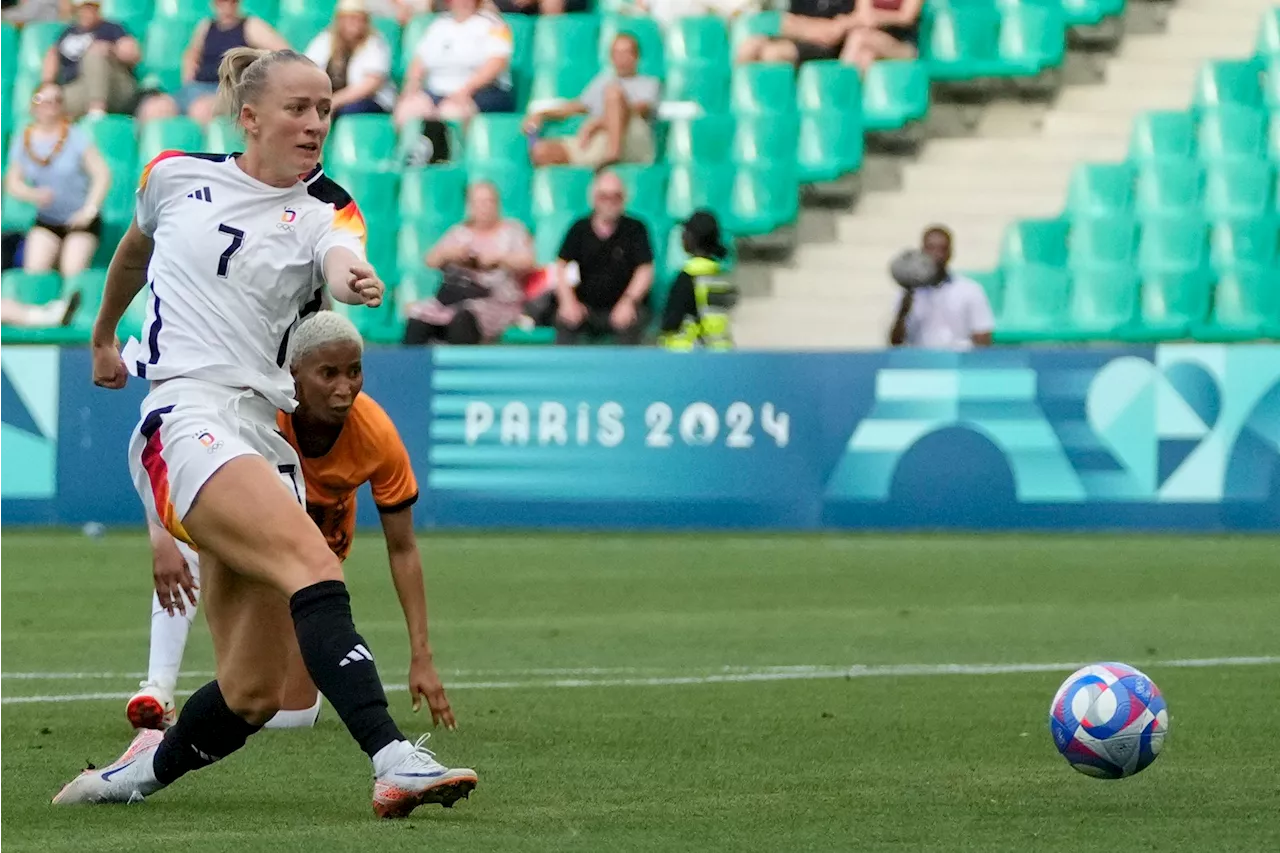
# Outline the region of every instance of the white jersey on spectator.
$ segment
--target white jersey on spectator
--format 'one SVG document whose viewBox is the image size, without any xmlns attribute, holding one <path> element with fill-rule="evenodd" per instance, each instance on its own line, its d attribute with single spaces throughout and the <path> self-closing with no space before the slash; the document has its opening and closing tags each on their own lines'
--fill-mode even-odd
<svg viewBox="0 0 1280 853">
<path fill-rule="evenodd" d="M 994 317 L 984 290 L 980 284 L 972 279 L 952 273 L 940 286 L 915 288 L 911 310 L 906 321 L 906 342 L 908 346 L 930 349 L 961 351 L 973 349 L 973 335 L 989 333 L 994 330 Z"/>
<path fill-rule="evenodd" d="M 323 258 L 332 247 L 344 246 L 364 258 L 365 224 L 353 199 L 318 168 L 289 188 L 274 188 L 246 175 L 230 155 L 171 152 L 161 153 L 143 170 L 137 195 L 136 219 L 139 229 L 155 241 L 147 274 L 146 315 L 142 341 L 130 340 L 122 354 L 130 373 L 150 381 L 189 376 L 227 386 L 252 389 L 286 412 L 295 408 L 293 381 L 284 363 L 288 336 L 300 318 L 320 309 L 323 291 Z"/>
<path fill-rule="evenodd" d="M 479 11 L 458 22 L 451 14 L 438 14 L 426 30 L 414 51 L 414 56 L 426 70 L 424 85 L 429 92 L 441 96 L 452 95 L 465 85 L 483 64 L 493 58 L 511 56 L 513 51 L 513 34 L 500 15 L 486 11 Z M 508 89 L 512 86 L 510 69 L 501 73 L 495 82 L 500 88 Z"/>
</svg>

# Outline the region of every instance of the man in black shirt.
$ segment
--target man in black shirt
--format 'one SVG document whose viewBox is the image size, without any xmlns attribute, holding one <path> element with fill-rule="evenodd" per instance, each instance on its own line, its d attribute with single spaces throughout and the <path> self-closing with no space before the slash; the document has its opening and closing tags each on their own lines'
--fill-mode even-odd
<svg viewBox="0 0 1280 853">
<path fill-rule="evenodd" d="M 643 222 L 624 214 L 626 198 L 622 181 L 614 172 L 599 173 L 592 186 L 593 212 L 570 226 L 561 247 L 556 271 L 558 303 L 557 324 L 557 344 L 577 344 L 584 334 L 593 336 L 612 335 L 617 344 L 635 345 L 639 344 L 650 316 L 646 301 L 653 279 L 653 254 L 647 229 Z"/>
</svg>

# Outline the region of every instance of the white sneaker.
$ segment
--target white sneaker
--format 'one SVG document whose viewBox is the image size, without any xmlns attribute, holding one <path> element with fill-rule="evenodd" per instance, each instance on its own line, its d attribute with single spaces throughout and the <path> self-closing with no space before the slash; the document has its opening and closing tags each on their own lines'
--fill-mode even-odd
<svg viewBox="0 0 1280 853">
<path fill-rule="evenodd" d="M 414 745 L 404 740 L 388 745 L 374 757 L 375 777 L 373 808 L 379 818 L 405 818 L 417 806 L 430 803 L 438 803 L 447 808 L 452 807 L 457 800 L 467 798 L 479 780 L 474 770 L 462 768 L 452 769 L 445 767 L 435 760 L 434 754 L 423 745 L 430 735 L 425 733 Z"/>
<path fill-rule="evenodd" d="M 140 802 L 147 796 L 164 787 L 155 777 L 153 767 L 154 755 L 163 738 L 163 734 L 154 730 L 143 730 L 137 735 L 123 755 L 105 768 L 89 768 L 62 788 L 52 802 L 59 805 Z"/>
<path fill-rule="evenodd" d="M 172 726 L 176 720 L 176 709 L 172 695 L 154 683 L 142 682 L 140 691 L 131 697 L 126 706 L 126 716 L 134 729 L 144 729 L 165 730 Z"/>
</svg>

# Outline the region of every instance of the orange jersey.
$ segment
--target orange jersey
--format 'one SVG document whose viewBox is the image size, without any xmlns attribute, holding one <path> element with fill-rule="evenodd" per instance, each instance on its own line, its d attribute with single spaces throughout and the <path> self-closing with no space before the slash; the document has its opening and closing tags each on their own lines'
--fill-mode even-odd
<svg viewBox="0 0 1280 853">
<path fill-rule="evenodd" d="M 307 510 L 325 537 L 332 551 L 342 560 L 349 552 L 355 527 L 357 490 L 365 481 L 370 483 L 375 502 L 381 512 L 392 512 L 411 506 L 418 498 L 418 487 L 406 449 L 393 423 L 382 407 L 366 394 L 360 393 L 356 398 L 337 441 L 325 455 L 313 458 L 303 455 L 295 433 L 292 416 L 282 412 L 278 414 L 278 426 L 288 442 L 298 451 L 306 488 Z"/>
</svg>

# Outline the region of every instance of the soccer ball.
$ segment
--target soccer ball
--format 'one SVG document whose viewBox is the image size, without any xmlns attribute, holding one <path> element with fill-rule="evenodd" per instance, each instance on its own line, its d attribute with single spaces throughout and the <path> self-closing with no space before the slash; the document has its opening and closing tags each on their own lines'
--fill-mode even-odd
<svg viewBox="0 0 1280 853">
<path fill-rule="evenodd" d="M 1081 668 L 1066 679 L 1055 695 L 1050 710 L 1050 730 L 1057 749 L 1076 771 L 1098 778 L 1116 779 L 1134 775 L 1153 763 L 1161 750 L 1169 725 L 1167 706 L 1157 686 L 1139 670 L 1121 663 L 1098 663 Z"/>
</svg>

